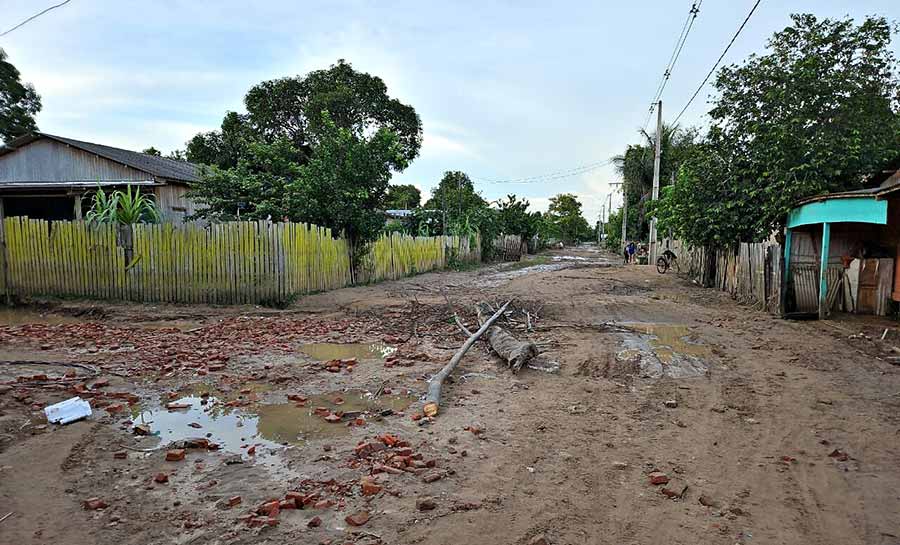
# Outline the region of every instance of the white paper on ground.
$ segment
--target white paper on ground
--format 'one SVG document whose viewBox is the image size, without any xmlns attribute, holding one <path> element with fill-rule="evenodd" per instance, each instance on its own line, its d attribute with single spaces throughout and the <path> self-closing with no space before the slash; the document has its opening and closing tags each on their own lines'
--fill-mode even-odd
<svg viewBox="0 0 900 545">
<path fill-rule="evenodd" d="M 45 407 L 44 411 L 47 418 L 48 422 L 64 425 L 77 420 L 88 417 L 92 414 L 90 404 L 79 397 L 74 397 L 59 403 Z"/>
</svg>

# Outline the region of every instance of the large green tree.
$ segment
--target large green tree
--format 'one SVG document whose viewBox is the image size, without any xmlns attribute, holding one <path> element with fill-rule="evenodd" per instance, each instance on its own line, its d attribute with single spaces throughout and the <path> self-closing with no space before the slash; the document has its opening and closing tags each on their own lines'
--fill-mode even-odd
<svg viewBox="0 0 900 545">
<path fill-rule="evenodd" d="M 235 166 L 251 141 L 273 142 L 280 139 L 288 140 L 306 159 L 311 156 L 315 148 L 329 133 L 330 127 L 323 123 L 321 112 L 328 111 L 330 122 L 358 138 L 362 138 L 381 129 L 388 129 L 396 135 L 402 153 L 407 163 L 418 157 L 422 139 L 421 120 L 413 107 L 389 96 L 384 82 L 379 77 L 357 71 L 347 62 L 340 60 L 327 69 L 314 71 L 304 76 L 281 78 L 261 82 L 250 89 L 244 99 L 247 114 L 227 112 L 220 130 L 196 135 L 187 145 L 188 159 L 194 162 L 228 168 Z"/>
<path fill-rule="evenodd" d="M 544 215 L 545 224 L 549 234 L 558 239 L 567 243 L 572 243 L 591 237 L 591 227 L 582 215 L 582 204 L 574 194 L 559 194 L 551 198 L 547 214 Z"/>
<path fill-rule="evenodd" d="M 510 193 L 505 199 L 501 199 L 496 202 L 497 210 L 497 226 L 499 231 L 504 234 L 518 235 L 528 240 L 538 233 L 541 224 L 542 216 L 540 212 L 529 212 L 530 202 L 525 198 L 520 199 Z"/>
<path fill-rule="evenodd" d="M 808 14 L 792 16 L 793 24 L 770 38 L 766 54 L 750 56 L 743 64 L 724 67 L 718 74 L 715 84 L 718 94 L 711 111 L 712 125 L 699 155 L 686 162 L 677 185 L 660 205 L 660 215 L 680 235 L 690 242 L 720 245 L 763 239 L 781 228 L 787 213 L 799 199 L 828 192 L 858 189 L 868 183 L 868 178 L 900 154 L 900 89 L 896 59 L 890 48 L 892 26 L 882 17 L 869 17 L 858 24 L 851 19 L 820 19 Z"/>
<path fill-rule="evenodd" d="M 353 246 L 359 248 L 376 237 L 383 220 L 381 213 L 392 173 L 404 170 L 418 153 L 421 142 L 421 124 L 414 109 L 388 96 L 386 87 L 380 78 L 356 71 L 346 62 L 341 61 L 327 69 L 312 72 L 304 77 L 271 80 L 253 87 L 246 96 L 247 114 L 227 113 L 220 131 L 199 134 L 188 143 L 186 153 L 189 160 L 207 165 L 193 189 L 192 195 L 206 206 L 197 214 L 207 217 L 226 219 L 242 218 L 305 221 L 328 227 L 349 237 Z"/>
<path fill-rule="evenodd" d="M 379 209 L 384 199 L 392 172 L 406 167 L 406 159 L 400 142 L 393 132 L 383 128 L 368 136 L 358 137 L 349 130 L 337 126 L 324 112 L 320 140 L 309 157 L 296 149 L 291 141 L 282 137 L 272 142 L 252 142 L 234 168 L 209 167 L 202 180 L 191 194 L 203 205 L 201 215 L 222 220 L 247 219 L 262 219 L 302 221 L 328 227 L 347 236 L 355 246 L 371 240 L 377 236 L 384 221 Z"/>
<path fill-rule="evenodd" d="M 398 209 L 405 210 L 418 208 L 421 203 L 421 193 L 419 189 L 411 184 L 399 184 L 388 186 L 387 194 L 384 205 L 385 209 Z"/>
<path fill-rule="evenodd" d="M 459 171 L 446 171 L 437 187 L 432 190 L 431 196 L 424 206 L 428 210 L 439 211 L 441 218 L 446 218 L 448 233 L 453 226 L 463 222 L 476 211 L 488 208 L 488 203 L 475 189 L 472 181 L 466 173 Z"/>
<path fill-rule="evenodd" d="M 12 63 L 8 61 L 6 53 L 0 48 L 0 139 L 8 141 L 38 129 L 34 117 L 41 109 L 41 102 L 40 97 L 31 84 L 21 82 L 20 73 Z"/>
</svg>

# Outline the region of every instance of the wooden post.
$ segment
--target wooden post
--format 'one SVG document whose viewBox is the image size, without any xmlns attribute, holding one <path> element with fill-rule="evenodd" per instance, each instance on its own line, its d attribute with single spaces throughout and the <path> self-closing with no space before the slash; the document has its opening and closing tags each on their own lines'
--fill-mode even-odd
<svg viewBox="0 0 900 545">
<path fill-rule="evenodd" d="M 657 115 L 658 113 L 655 147 L 654 169 L 653 173 L 652 200 L 656 202 L 659 198 L 661 161 L 662 116 L 662 101 L 660 100 L 657 107 Z M 657 257 L 658 247 L 657 219 L 655 214 L 651 217 L 650 226 L 650 243 L 648 264 L 654 267 Z"/>
<path fill-rule="evenodd" d="M 786 308 L 787 288 L 790 277 L 790 259 L 792 248 L 792 229 L 786 227 L 786 232 L 784 244 L 783 273 L 780 292 L 779 305 L 780 306 L 779 310 L 782 317 L 786 312 Z"/>
<path fill-rule="evenodd" d="M 829 310 L 827 307 L 827 270 L 830 242 L 830 223 L 826 222 L 821 225 L 823 225 L 820 262 L 819 302 L 818 307 L 819 320 L 827 317 Z"/>
<path fill-rule="evenodd" d="M 8 253 L 5 229 L 5 218 L 4 199 L 0 196 L 0 258 L 2 269 L 0 272 L 2 275 L 4 301 L 7 305 L 11 305 L 11 295 L 8 258 Z"/>
<path fill-rule="evenodd" d="M 79 194 L 74 195 L 74 218 L 77 222 L 82 220 L 82 201 L 83 195 L 79 193 Z"/>
</svg>

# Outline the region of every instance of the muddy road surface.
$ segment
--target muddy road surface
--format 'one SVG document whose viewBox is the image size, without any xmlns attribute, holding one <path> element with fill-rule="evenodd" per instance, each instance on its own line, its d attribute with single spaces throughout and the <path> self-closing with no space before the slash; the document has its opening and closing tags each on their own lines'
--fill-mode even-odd
<svg viewBox="0 0 900 545">
<path fill-rule="evenodd" d="M 892 347 L 900 344 L 895 321 L 856 318 L 813 322 L 786 322 L 654 268 L 622 265 L 589 248 L 551 252 L 525 262 L 460 272 L 431 273 L 399 281 L 312 295 L 285 309 L 63 303 L 0 312 L 0 544 L 255 544 L 259 543 L 460 544 L 899 544 L 900 538 L 900 373 Z M 422 418 L 420 398 L 429 380 L 465 340 L 453 322 L 450 305 L 471 328 L 478 300 L 498 304 L 513 300 L 503 326 L 540 348 L 540 365 L 513 374 L 480 343 L 471 350 L 444 389 L 440 413 L 434 419 Z M 41 408 L 77 395 L 91 402 L 93 416 L 64 426 L 46 424 Z"/>
</svg>

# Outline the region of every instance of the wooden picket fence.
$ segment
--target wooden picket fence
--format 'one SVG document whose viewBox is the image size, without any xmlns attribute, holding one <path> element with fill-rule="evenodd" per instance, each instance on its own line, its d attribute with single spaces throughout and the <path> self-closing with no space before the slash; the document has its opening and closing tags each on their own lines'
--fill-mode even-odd
<svg viewBox="0 0 900 545">
<path fill-rule="evenodd" d="M 522 239 L 521 235 L 500 235 L 494 239 L 493 245 L 494 253 L 493 258 L 502 261 L 517 261 L 521 259 L 523 255 L 527 255 L 528 251 L 528 246 L 527 241 Z"/>
<path fill-rule="evenodd" d="M 330 229 L 303 223 L 239 222 L 212 224 L 143 224 L 131 226 L 91 225 L 84 222 L 53 221 L 13 217 L 4 219 L 2 235 L 6 245 L 0 263 L 4 268 L 0 288 L 14 296 L 55 296 L 155 302 L 233 304 L 288 301 L 295 296 L 344 287 L 355 283 L 392 279 L 445 267 L 451 253 L 466 261 L 480 260 L 480 244 L 452 237 L 413 237 L 396 234 L 383 236 L 369 247 L 369 270 L 351 271 L 349 241 L 333 235 Z"/>
<path fill-rule="evenodd" d="M 711 250 L 701 247 L 693 247 L 676 240 L 670 240 L 668 245 L 678 257 L 681 272 L 686 274 L 698 283 L 706 283 L 745 303 L 758 306 L 774 313 L 779 313 L 781 295 L 782 247 L 773 240 L 759 243 L 741 243 L 731 249 L 714 251 L 710 256 Z M 663 242 L 663 249 L 667 245 Z"/>
</svg>

